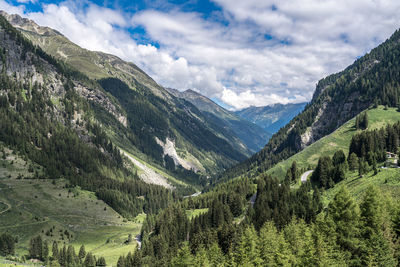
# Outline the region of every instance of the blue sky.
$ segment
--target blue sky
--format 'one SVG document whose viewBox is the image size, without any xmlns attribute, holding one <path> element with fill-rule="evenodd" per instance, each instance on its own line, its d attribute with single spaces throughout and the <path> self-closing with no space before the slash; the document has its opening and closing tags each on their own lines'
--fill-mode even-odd
<svg viewBox="0 0 400 267">
<path fill-rule="evenodd" d="M 283 103 L 309 101 L 315 88 L 316 82 L 327 75 L 341 70 L 390 36 L 400 25 L 400 1 L 390 0 L 256 0 L 237 1 L 233 0 L 185 1 L 144 0 L 138 1 L 76 1 L 0 0 L 0 8 L 9 13 L 16 13 L 34 20 L 40 25 L 51 27 L 61 32 L 72 41 L 85 48 L 114 54 L 125 60 L 133 62 L 154 78 L 159 84 L 180 90 L 193 89 L 232 109 L 244 108 L 251 105 L 260 106 L 276 103 Z"/>
</svg>

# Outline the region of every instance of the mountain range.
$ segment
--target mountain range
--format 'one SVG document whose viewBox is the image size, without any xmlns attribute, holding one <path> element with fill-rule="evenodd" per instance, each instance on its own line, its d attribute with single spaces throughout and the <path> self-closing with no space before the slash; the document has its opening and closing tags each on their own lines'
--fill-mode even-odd
<svg viewBox="0 0 400 267">
<path fill-rule="evenodd" d="M 175 96 L 186 100 L 194 105 L 206 116 L 208 121 L 212 121 L 216 124 L 221 126 L 225 129 L 231 131 L 254 153 L 262 149 L 268 141 L 272 134 L 253 122 L 246 120 L 223 108 L 208 98 L 194 91 L 189 89 L 185 91 L 181 92 L 175 89 L 166 88 L 168 91 Z"/>
<path fill-rule="evenodd" d="M 229 178 L 244 173 L 263 173 L 281 160 L 286 159 L 302 150 L 337 129 L 347 121 L 366 109 L 375 106 L 382 105 L 398 107 L 399 99 L 399 67 L 398 60 L 400 32 L 396 31 L 389 39 L 359 59 L 342 71 L 322 79 L 318 83 L 312 99 L 302 112 L 272 136 L 267 145 L 260 151 L 244 162 L 234 167 L 226 173 Z"/>
<path fill-rule="evenodd" d="M 105 266 L 106 262 L 115 266 L 339 266 L 399 266 L 400 208 L 396 203 L 400 194 L 398 160 L 400 137 L 400 31 L 396 31 L 390 38 L 343 70 L 319 80 L 310 103 L 251 107 L 236 112 L 228 111 L 194 90 L 181 91 L 161 86 L 137 66 L 112 55 L 83 49 L 70 41 L 61 33 L 27 19 L 1 12 L 0 23 L 0 205 L 0 244 L 0 264 L 37 261 L 46 266 Z"/>
<path fill-rule="evenodd" d="M 252 151 L 231 131 L 211 121 L 189 102 L 174 97 L 135 65 L 124 61 L 115 56 L 99 52 L 94 52 L 83 49 L 71 42 L 59 32 L 46 27 L 41 27 L 32 21 L 15 15 L 9 15 L 1 13 L 34 44 L 39 46 L 47 53 L 56 59 L 69 65 L 100 85 L 100 90 L 83 89 L 77 93 L 98 107 L 106 109 L 106 113 L 95 108 L 96 118 L 107 132 L 113 133 L 110 137 L 116 145 L 143 159 L 161 167 L 165 167 L 164 155 L 172 156 L 177 166 L 183 166 L 190 170 L 201 171 L 205 174 L 214 173 L 246 158 Z M 173 144 L 166 149 L 166 143 Z"/>
<path fill-rule="evenodd" d="M 276 104 L 261 107 L 257 107 L 253 106 L 236 111 L 235 112 L 236 115 L 246 120 L 254 123 L 261 127 L 268 132 L 272 134 L 276 133 L 281 128 L 287 124 L 290 120 L 302 112 L 307 103 L 283 104 L 278 103 Z"/>
</svg>

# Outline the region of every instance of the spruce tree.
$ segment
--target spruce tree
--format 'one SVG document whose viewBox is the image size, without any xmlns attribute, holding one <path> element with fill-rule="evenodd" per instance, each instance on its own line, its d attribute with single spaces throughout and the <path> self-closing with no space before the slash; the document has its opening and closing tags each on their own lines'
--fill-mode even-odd
<svg viewBox="0 0 400 267">
<path fill-rule="evenodd" d="M 58 244 L 56 241 L 53 241 L 52 248 L 52 257 L 54 260 L 58 260 L 59 259 L 59 255 Z"/>
<path fill-rule="evenodd" d="M 352 152 L 349 157 L 348 159 L 349 167 L 350 170 L 354 171 L 358 169 L 358 159 L 357 155 L 353 152 Z"/>
<path fill-rule="evenodd" d="M 327 234 L 329 235 L 333 234 L 337 244 L 347 255 L 348 260 L 355 264 L 359 264 L 358 252 L 360 245 L 358 238 L 360 234 L 360 224 L 359 211 L 357 206 L 346 188 L 343 185 L 330 203 L 325 218 L 325 222 L 328 226 L 328 230 Z"/>
<path fill-rule="evenodd" d="M 292 257 L 291 252 L 289 249 L 289 246 L 284 237 L 282 233 L 278 232 L 275 226 L 272 222 L 266 222 L 260 230 L 259 242 L 260 256 L 263 266 L 288 266 Z"/>
<path fill-rule="evenodd" d="M 82 244 L 79 250 L 78 257 L 81 262 L 82 262 L 86 255 L 86 252 L 84 244 L 83 246 Z"/>
<path fill-rule="evenodd" d="M 176 256 L 171 260 L 172 266 L 180 267 L 184 267 L 193 266 L 194 264 L 194 258 L 190 251 L 189 246 L 187 242 L 183 242 L 182 246 L 181 247 L 178 251 Z"/>
</svg>

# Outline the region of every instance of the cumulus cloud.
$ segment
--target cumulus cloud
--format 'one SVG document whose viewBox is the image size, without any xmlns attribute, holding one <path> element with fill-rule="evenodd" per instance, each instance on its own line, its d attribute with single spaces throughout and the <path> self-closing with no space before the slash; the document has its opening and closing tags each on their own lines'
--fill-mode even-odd
<svg viewBox="0 0 400 267">
<path fill-rule="evenodd" d="M 206 68 L 214 68 L 216 81 L 213 87 L 200 87 L 197 83 L 190 81 L 191 86 L 209 96 L 217 97 L 226 103 L 237 108 L 253 105 L 260 106 L 276 102 L 284 103 L 310 99 L 317 81 L 328 74 L 341 70 L 372 48 L 387 38 L 399 27 L 400 15 L 397 11 L 400 7 L 400 2 L 380 0 L 357 0 L 349 2 L 345 0 L 329 0 L 322 2 L 318 0 L 298 1 L 264 1 L 252 0 L 244 1 L 214 0 L 222 9 L 228 25 L 205 20 L 197 13 L 185 13 L 174 10 L 167 12 L 147 10 L 133 16 L 133 22 L 144 26 L 151 37 L 161 43 L 168 53 L 184 57 L 191 66 L 202 66 Z"/>
<path fill-rule="evenodd" d="M 306 102 L 308 98 L 301 95 L 296 94 L 291 97 L 283 97 L 279 95 L 274 93 L 270 94 L 261 93 L 254 93 L 249 90 L 243 92 L 237 93 L 229 89 L 225 88 L 222 92 L 221 100 L 227 103 L 231 103 L 231 106 L 237 109 L 242 109 L 251 106 L 263 106 L 278 103 L 286 104 L 289 103 L 297 103 Z"/>
<path fill-rule="evenodd" d="M 39 24 L 54 28 L 82 47 L 114 54 L 128 61 L 132 61 L 147 72 L 162 85 L 179 89 L 192 88 L 211 98 L 216 98 L 237 109 L 252 105 L 259 106 L 275 103 L 284 103 L 306 101 L 311 98 L 316 82 L 323 77 L 344 68 L 366 52 L 390 36 L 400 25 L 400 2 L 385 0 L 326 0 L 322 2 L 318 0 L 267 0 L 263 1 L 253 0 L 242 1 L 222 0 L 212 0 L 222 8 L 215 16 L 205 17 L 196 12 L 184 12 L 177 7 L 166 10 L 149 9 L 134 13 L 128 13 L 98 6 L 89 2 L 83 5 L 78 1 L 70 0 L 57 5 L 44 3 L 42 12 L 26 12 L 22 5 L 16 7 L 0 0 L 0 8 L 12 13 L 22 14 L 34 20 Z M 133 38 L 129 30 L 133 31 L 138 27 L 145 29 L 145 37 L 160 45 L 143 44 Z"/>
</svg>

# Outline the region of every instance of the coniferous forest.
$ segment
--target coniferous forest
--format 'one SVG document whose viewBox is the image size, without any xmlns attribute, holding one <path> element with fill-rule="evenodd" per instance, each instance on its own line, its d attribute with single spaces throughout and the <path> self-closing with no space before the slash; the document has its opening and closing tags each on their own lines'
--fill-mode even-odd
<svg viewBox="0 0 400 267">
<path fill-rule="evenodd" d="M 312 98 L 303 111 L 275 134 L 261 151 L 246 159 L 246 150 L 226 126 L 207 120 L 207 115 L 189 101 L 173 96 L 133 64 L 116 62 L 114 56 L 102 54 L 92 64 L 105 71 L 93 76 L 85 74 L 87 70 L 52 54 L 43 38 L 56 34 L 54 40 L 64 37 L 54 30 L 31 35 L 27 29 L 13 27 L 5 16 L 0 17 L 0 264 L 38 264 L 46 266 L 114 266 L 123 267 L 146 266 L 400 266 L 400 149 L 400 30 L 396 31 L 390 38 L 342 71 L 319 80 Z M 314 163 L 295 156 L 308 149 L 313 152 Z M 323 139 L 341 129 L 340 143 L 329 142 Z M 273 166 L 280 166 L 281 173 L 267 173 Z M 19 201 L 20 192 L 30 200 Z M 320 144 L 318 152 L 312 145 Z M 71 41 L 64 38 L 64 45 Z M 82 49 L 74 44 L 74 49 Z"/>
</svg>

